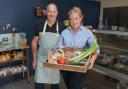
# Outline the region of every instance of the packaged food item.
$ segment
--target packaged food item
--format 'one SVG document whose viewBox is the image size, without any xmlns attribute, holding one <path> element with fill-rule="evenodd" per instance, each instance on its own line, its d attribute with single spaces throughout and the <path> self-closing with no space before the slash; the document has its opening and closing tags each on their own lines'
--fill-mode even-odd
<svg viewBox="0 0 128 89">
<path fill-rule="evenodd" d="M 8 61 L 7 60 L 6 55 L 5 54 L 1 54 L 1 58 L 2 62 Z"/>
<path fill-rule="evenodd" d="M 14 48 L 20 48 L 28 46 L 27 45 L 27 43 L 26 34 L 21 32 L 22 33 L 13 33 L 13 44 Z"/>
<path fill-rule="evenodd" d="M 24 57 L 24 56 L 23 52 L 18 52 L 16 53 L 17 59 L 19 59 Z"/>
<path fill-rule="evenodd" d="M 22 67 L 20 66 L 15 67 L 17 68 L 17 73 L 23 72 L 22 71 Z"/>
<path fill-rule="evenodd" d="M 0 37 L 1 47 L 2 49 L 0 50 L 12 49 L 13 47 L 13 37 L 12 33 L 9 33 L 5 34 L 1 34 Z"/>
<path fill-rule="evenodd" d="M 25 65 L 21 65 L 22 70 L 25 71 L 27 70 L 27 67 Z"/>
</svg>

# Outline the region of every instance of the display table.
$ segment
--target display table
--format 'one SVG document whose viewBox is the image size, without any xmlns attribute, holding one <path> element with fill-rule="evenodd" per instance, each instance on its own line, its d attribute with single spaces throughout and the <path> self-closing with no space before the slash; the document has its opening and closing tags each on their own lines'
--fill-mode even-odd
<svg viewBox="0 0 128 89">
<path fill-rule="evenodd" d="M 119 80 L 119 84 L 124 87 L 124 89 L 128 89 L 128 75 L 115 71 L 105 67 L 95 64 L 93 69 L 92 70 L 97 72 L 111 77 Z M 117 89 L 121 89 L 123 88 L 118 88 L 120 87 L 117 83 Z"/>
</svg>

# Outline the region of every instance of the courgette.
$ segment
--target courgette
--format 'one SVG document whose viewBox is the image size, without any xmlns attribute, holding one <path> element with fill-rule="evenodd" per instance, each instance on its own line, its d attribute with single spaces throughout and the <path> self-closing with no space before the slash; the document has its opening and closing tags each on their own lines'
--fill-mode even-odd
<svg viewBox="0 0 128 89">
<path fill-rule="evenodd" d="M 64 64 L 69 65 L 74 65 L 81 66 L 85 65 L 86 62 L 68 62 Z"/>
</svg>

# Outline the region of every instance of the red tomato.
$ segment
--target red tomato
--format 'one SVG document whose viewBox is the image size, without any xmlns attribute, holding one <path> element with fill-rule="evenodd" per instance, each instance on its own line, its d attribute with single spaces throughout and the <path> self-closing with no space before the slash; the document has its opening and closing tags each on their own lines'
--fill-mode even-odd
<svg viewBox="0 0 128 89">
<path fill-rule="evenodd" d="M 64 64 L 65 62 L 63 58 L 62 57 L 58 57 L 57 59 L 57 63 L 60 64 Z"/>
<path fill-rule="evenodd" d="M 66 62 L 63 60 L 57 60 L 57 63 L 60 64 L 64 64 Z"/>
</svg>

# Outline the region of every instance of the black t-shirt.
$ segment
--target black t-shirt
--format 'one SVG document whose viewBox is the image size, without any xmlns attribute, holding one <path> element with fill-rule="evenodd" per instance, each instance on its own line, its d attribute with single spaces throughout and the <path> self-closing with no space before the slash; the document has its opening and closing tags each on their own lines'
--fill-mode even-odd
<svg viewBox="0 0 128 89">
<path fill-rule="evenodd" d="M 39 32 L 43 32 L 43 30 L 46 19 L 40 19 L 37 23 L 37 24 L 35 32 L 35 36 L 39 36 Z M 54 25 L 51 27 L 49 27 L 48 23 L 46 27 L 46 32 L 50 32 L 57 33 L 56 27 L 57 22 L 57 20 Z M 58 20 L 59 35 L 62 31 L 62 30 L 66 29 L 65 28 L 63 23 L 60 23 Z"/>
</svg>

